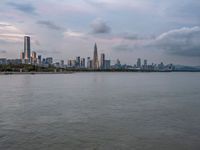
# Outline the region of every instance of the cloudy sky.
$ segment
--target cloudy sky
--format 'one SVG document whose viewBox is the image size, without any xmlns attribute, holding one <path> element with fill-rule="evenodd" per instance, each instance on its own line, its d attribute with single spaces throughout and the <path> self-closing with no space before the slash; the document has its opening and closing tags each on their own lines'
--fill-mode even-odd
<svg viewBox="0 0 200 150">
<path fill-rule="evenodd" d="M 148 59 L 149 64 L 153 62 L 158 63 L 162 61 L 165 63 L 169 63 L 189 65 L 200 65 L 200 1 L 196 0 L 125 0 L 121 1 L 117 0 L 32 0 L 0 0 L 0 57 L 14 58 L 18 57 L 23 48 L 23 36 L 27 35 L 31 36 L 31 49 L 46 57 L 51 56 L 58 60 L 63 59 L 65 60 L 79 56 L 83 57 L 92 56 L 94 43 L 97 42 L 99 53 L 105 53 L 107 58 L 113 62 L 118 58 L 124 63 L 135 64 L 137 58 Z"/>
</svg>

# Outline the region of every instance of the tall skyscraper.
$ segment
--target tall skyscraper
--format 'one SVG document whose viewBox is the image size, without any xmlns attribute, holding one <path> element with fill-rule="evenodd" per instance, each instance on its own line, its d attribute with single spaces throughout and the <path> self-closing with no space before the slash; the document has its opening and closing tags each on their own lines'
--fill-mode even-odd
<svg viewBox="0 0 200 150">
<path fill-rule="evenodd" d="M 25 36 L 24 39 L 24 58 L 30 61 L 31 56 L 31 52 L 30 41 L 30 37 L 29 36 Z"/>
<path fill-rule="evenodd" d="M 105 54 L 103 53 L 101 54 L 100 65 L 100 69 L 105 69 Z"/>
<path fill-rule="evenodd" d="M 99 69 L 99 64 L 98 57 L 97 46 L 95 42 L 94 50 L 93 63 L 93 69 Z"/>
<path fill-rule="evenodd" d="M 137 60 L 137 68 L 141 68 L 141 59 L 139 57 Z"/>
</svg>

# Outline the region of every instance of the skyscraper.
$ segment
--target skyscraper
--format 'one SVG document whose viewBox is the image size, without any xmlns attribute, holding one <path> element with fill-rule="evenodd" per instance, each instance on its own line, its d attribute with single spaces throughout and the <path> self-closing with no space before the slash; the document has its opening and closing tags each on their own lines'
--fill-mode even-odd
<svg viewBox="0 0 200 150">
<path fill-rule="evenodd" d="M 93 69 L 99 69 L 99 65 L 98 58 L 97 46 L 95 42 L 94 51 L 93 64 Z"/>
<path fill-rule="evenodd" d="M 21 52 L 20 55 L 20 59 L 23 60 L 24 58 L 24 52 Z"/>
<path fill-rule="evenodd" d="M 34 51 L 32 51 L 31 59 L 31 63 L 36 64 L 37 62 L 37 53 Z"/>
<path fill-rule="evenodd" d="M 85 58 L 81 58 L 81 66 L 80 64 L 81 68 L 85 68 Z"/>
<path fill-rule="evenodd" d="M 31 55 L 30 41 L 30 37 L 29 36 L 25 36 L 24 39 L 24 57 L 25 59 L 30 61 Z"/>
<path fill-rule="evenodd" d="M 111 67 L 111 61 L 109 60 L 105 60 L 105 69 L 109 70 Z"/>
<path fill-rule="evenodd" d="M 103 53 L 101 54 L 100 65 L 100 69 L 105 69 L 105 54 Z"/>
<path fill-rule="evenodd" d="M 141 59 L 139 57 L 137 60 L 137 68 L 141 68 Z"/>
</svg>

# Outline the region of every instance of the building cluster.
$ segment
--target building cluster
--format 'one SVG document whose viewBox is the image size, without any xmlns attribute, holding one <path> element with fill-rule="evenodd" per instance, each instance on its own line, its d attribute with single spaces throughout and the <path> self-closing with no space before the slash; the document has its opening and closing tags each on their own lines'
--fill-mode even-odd
<svg viewBox="0 0 200 150">
<path fill-rule="evenodd" d="M 173 70 L 173 66 L 172 64 L 164 65 L 164 63 L 162 62 L 159 64 L 158 65 L 153 63 L 152 64 L 148 64 L 146 59 L 144 59 L 143 64 L 141 58 L 138 58 L 136 63 L 133 67 L 133 69 L 145 71 L 169 71 Z"/>
<path fill-rule="evenodd" d="M 20 57 L 21 63 L 24 64 L 42 65 L 46 66 L 54 64 L 53 63 L 53 59 L 52 57 L 42 58 L 42 56 L 40 55 L 37 56 L 37 53 L 34 51 L 31 52 L 31 46 L 30 37 L 26 36 L 24 38 L 24 50 L 25 51 L 21 52 Z"/>
<path fill-rule="evenodd" d="M 142 71 L 161 71 L 172 70 L 173 68 L 173 64 L 165 65 L 161 62 L 160 64 L 148 64 L 146 59 L 142 62 L 141 58 L 138 58 L 136 64 L 133 66 L 124 64 L 123 66 L 118 58 L 116 62 L 114 65 L 111 65 L 111 60 L 107 60 L 104 53 L 100 53 L 100 60 L 98 57 L 98 52 L 97 45 L 95 42 L 94 49 L 93 58 L 89 57 L 87 57 L 87 59 L 79 57 L 78 55 L 75 59 L 71 59 L 67 61 L 66 65 L 63 59 L 59 62 L 54 62 L 53 57 L 50 57 L 42 58 L 42 55 L 36 55 L 38 54 L 34 51 L 31 52 L 31 41 L 29 36 L 25 36 L 24 39 L 24 48 L 23 52 L 20 53 L 20 59 L 12 59 L 0 58 L 0 64 L 29 64 L 47 67 L 52 66 L 60 68 L 68 68 L 79 69 L 100 70 L 121 69 L 131 70 Z"/>
<path fill-rule="evenodd" d="M 75 68 L 79 69 L 81 68 L 96 70 L 107 70 L 111 68 L 111 62 L 110 60 L 106 60 L 105 58 L 105 54 L 103 52 L 101 55 L 100 60 L 99 62 L 98 56 L 98 52 L 96 43 L 95 42 L 94 51 L 93 59 L 90 58 L 92 57 L 87 57 L 87 61 L 85 58 L 81 58 L 80 56 L 76 57 L 76 59 L 72 60 L 68 60 L 68 62 L 67 67 L 70 68 Z"/>
</svg>

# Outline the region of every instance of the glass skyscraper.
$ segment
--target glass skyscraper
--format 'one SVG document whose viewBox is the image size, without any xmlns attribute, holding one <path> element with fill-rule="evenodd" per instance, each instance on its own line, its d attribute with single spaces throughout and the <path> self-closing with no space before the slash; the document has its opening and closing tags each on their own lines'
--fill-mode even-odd
<svg viewBox="0 0 200 150">
<path fill-rule="evenodd" d="M 99 69 L 99 64 L 98 57 L 97 46 L 95 42 L 94 51 L 93 64 L 93 69 Z"/>
<path fill-rule="evenodd" d="M 31 52 L 30 43 L 30 37 L 29 36 L 25 36 L 24 39 L 24 58 L 28 60 L 30 60 L 31 56 Z"/>
</svg>

